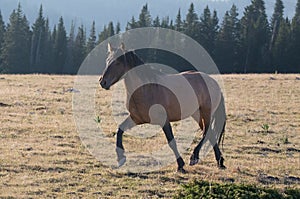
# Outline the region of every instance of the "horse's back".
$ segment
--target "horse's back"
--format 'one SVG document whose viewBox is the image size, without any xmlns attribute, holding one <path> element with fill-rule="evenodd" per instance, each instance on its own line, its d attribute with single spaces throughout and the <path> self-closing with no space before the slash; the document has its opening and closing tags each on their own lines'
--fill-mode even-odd
<svg viewBox="0 0 300 199">
<path fill-rule="evenodd" d="M 208 75 L 204 73 L 190 71 L 177 74 L 171 74 L 160 76 L 155 84 L 152 83 L 144 85 L 133 93 L 129 102 L 129 110 L 136 123 L 147 123 L 151 122 L 151 118 L 149 116 L 150 110 L 153 105 L 158 104 L 164 108 L 169 121 L 178 121 L 186 118 L 192 115 L 202 107 L 204 107 L 208 110 L 214 112 L 221 98 L 221 90 L 216 81 Z"/>
<path fill-rule="evenodd" d="M 202 107 L 208 108 L 213 113 L 214 113 L 220 102 L 222 94 L 220 87 L 216 80 L 207 74 L 201 72 L 193 71 L 187 71 L 178 74 L 174 74 L 163 76 L 161 81 L 168 85 L 168 88 L 172 88 L 176 93 L 175 94 L 179 102 L 181 107 L 182 117 L 185 118 L 189 116 Z"/>
<path fill-rule="evenodd" d="M 197 96 L 198 100 L 199 106 L 208 106 L 208 103 L 212 103 L 210 104 L 211 108 L 211 111 L 214 112 L 217 106 L 218 106 L 222 96 L 221 89 L 217 81 L 210 76 L 208 74 L 196 71 L 187 71 L 172 76 L 176 77 L 177 76 L 183 76 L 187 81 L 193 89 L 193 90 Z"/>
</svg>

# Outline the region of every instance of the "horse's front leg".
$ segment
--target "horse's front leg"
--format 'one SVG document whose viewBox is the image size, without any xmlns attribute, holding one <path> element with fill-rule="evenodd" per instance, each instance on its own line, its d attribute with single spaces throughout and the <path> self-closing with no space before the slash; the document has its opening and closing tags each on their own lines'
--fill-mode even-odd
<svg viewBox="0 0 300 199">
<path fill-rule="evenodd" d="M 116 145 L 116 149 L 118 165 L 119 167 L 123 166 L 126 161 L 126 156 L 124 154 L 125 151 L 124 148 L 122 141 L 122 137 L 124 132 L 136 126 L 135 122 L 132 120 L 130 116 L 128 116 L 121 124 L 118 129 L 117 134 Z"/>
<path fill-rule="evenodd" d="M 163 130 L 166 136 L 168 143 L 168 144 L 173 151 L 176 157 L 178 168 L 178 172 L 186 173 L 184 172 L 186 172 L 183 167 L 184 167 L 185 164 L 183 160 L 178 151 L 177 146 L 172 130 L 170 123 L 171 122 L 166 122 L 164 126 L 163 125 Z"/>
</svg>

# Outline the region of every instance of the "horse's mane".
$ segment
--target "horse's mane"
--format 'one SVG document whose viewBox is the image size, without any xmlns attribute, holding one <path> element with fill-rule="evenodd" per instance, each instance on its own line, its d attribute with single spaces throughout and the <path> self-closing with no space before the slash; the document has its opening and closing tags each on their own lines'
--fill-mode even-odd
<svg viewBox="0 0 300 199">
<path fill-rule="evenodd" d="M 131 70 L 132 69 L 138 66 L 143 65 L 146 63 L 136 54 L 134 50 L 129 50 L 131 51 L 127 51 L 124 55 L 124 62 L 127 62 L 128 68 L 129 66 Z M 159 76 L 166 75 L 160 71 L 156 69 L 155 68 L 155 67 L 148 64 L 146 69 L 144 70 L 147 70 L 142 73 L 142 78 L 145 80 L 152 81 L 157 79 L 158 77 Z"/>
<path fill-rule="evenodd" d="M 135 68 L 133 67 L 139 66 L 145 64 L 145 62 L 136 54 L 134 50 L 130 50 L 130 51 L 125 52 L 124 57 L 124 62 L 127 62 L 127 65 L 131 68 Z"/>
</svg>

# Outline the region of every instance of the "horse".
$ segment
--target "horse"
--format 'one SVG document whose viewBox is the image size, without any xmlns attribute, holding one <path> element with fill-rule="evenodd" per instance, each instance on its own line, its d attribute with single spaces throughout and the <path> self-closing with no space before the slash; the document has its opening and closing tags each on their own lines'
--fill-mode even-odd
<svg viewBox="0 0 300 199">
<path fill-rule="evenodd" d="M 160 125 L 166 137 L 169 146 L 172 150 L 176 158 L 177 164 L 177 171 L 184 173 L 186 172 L 184 168 L 185 163 L 178 150 L 174 137 L 170 123 L 184 119 L 190 116 L 197 122 L 203 133 L 202 138 L 199 143 L 194 149 L 190 159 L 190 165 L 193 166 L 199 162 L 199 152 L 204 142 L 208 139 L 213 147 L 217 164 L 220 169 L 225 169 L 223 156 L 219 148 L 220 141 L 224 133 L 226 122 L 226 114 L 223 94 L 216 80 L 204 73 L 196 71 L 188 71 L 177 74 L 167 74 L 157 70 L 149 70 L 141 75 L 137 72 L 129 73 L 136 68 L 145 64 L 143 60 L 136 54 L 134 50 L 126 50 L 123 42 L 119 47 L 115 48 L 108 42 L 108 55 L 106 61 L 106 66 L 99 80 L 100 86 L 104 89 L 108 90 L 117 82 L 124 78 L 125 86 L 127 93 L 127 101 L 126 106 L 129 112 L 129 116 L 119 125 L 116 135 L 116 149 L 118 165 L 120 167 L 125 164 L 126 160 L 125 151 L 122 140 L 123 133 L 137 125 L 148 123 Z M 196 107 L 190 108 L 191 99 L 188 98 L 192 95 L 196 96 Z M 183 84 L 189 84 L 193 93 L 185 93 L 187 89 L 181 89 Z M 140 84 L 147 79 L 148 83 Z M 179 102 L 187 102 L 184 106 Z M 160 107 L 152 110 L 155 105 Z M 181 100 L 176 99 L 180 96 Z M 160 81 L 164 83 L 155 83 Z M 175 88 L 175 94 L 172 88 Z"/>
</svg>

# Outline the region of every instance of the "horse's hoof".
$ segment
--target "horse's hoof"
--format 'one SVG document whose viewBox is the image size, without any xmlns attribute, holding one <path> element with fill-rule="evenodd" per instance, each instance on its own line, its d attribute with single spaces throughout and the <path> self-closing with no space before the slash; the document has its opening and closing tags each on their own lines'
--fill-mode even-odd
<svg viewBox="0 0 300 199">
<path fill-rule="evenodd" d="M 190 162 L 190 166 L 196 165 L 199 161 L 199 159 L 191 159 Z"/>
<path fill-rule="evenodd" d="M 224 166 L 224 159 L 222 156 L 218 162 L 218 168 L 223 170 L 226 169 L 226 166 Z"/>
<path fill-rule="evenodd" d="M 199 162 L 199 158 L 196 158 L 194 154 L 192 154 L 190 158 L 190 166 L 192 166 L 198 163 Z"/>
<path fill-rule="evenodd" d="M 178 168 L 177 171 L 179 173 L 186 174 L 188 172 L 183 168 Z"/>
<path fill-rule="evenodd" d="M 222 170 L 225 170 L 226 168 L 226 167 L 223 163 L 223 162 L 220 164 L 218 164 L 218 168 Z"/>
<path fill-rule="evenodd" d="M 118 168 L 123 166 L 125 164 L 126 160 L 126 156 L 125 156 L 119 160 L 118 161 Z"/>
<path fill-rule="evenodd" d="M 199 161 L 199 159 L 192 159 L 194 160 L 190 160 L 190 166 L 196 165 Z"/>
</svg>

